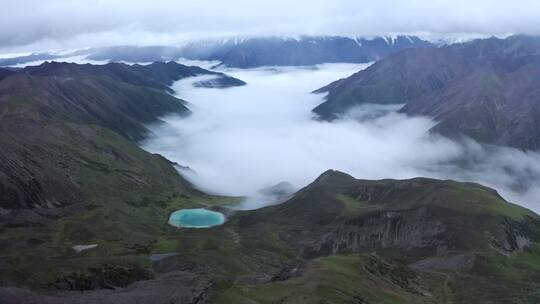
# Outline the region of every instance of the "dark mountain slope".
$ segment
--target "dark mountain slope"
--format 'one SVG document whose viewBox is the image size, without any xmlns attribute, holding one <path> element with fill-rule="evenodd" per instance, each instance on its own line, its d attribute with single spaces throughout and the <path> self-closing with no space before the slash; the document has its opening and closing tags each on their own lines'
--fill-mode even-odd
<svg viewBox="0 0 540 304">
<path fill-rule="evenodd" d="M 0 80 L 1 80 L 6 77 L 14 73 L 13 71 L 6 69 L 4 69 L 0 68 Z"/>
<path fill-rule="evenodd" d="M 98 124 L 110 128 L 131 139 L 138 140 L 142 139 L 147 131 L 143 124 L 154 122 L 156 118 L 170 112 L 188 115 L 190 113 L 183 102 L 165 93 L 173 91 L 169 87 L 174 81 L 184 78 L 199 75 L 217 75 L 219 87 L 225 87 L 243 85 L 243 81 L 228 76 L 223 74 L 205 70 L 198 67 L 185 66 L 173 62 L 165 63 L 157 62 L 145 66 L 114 63 L 103 65 L 81 65 L 69 63 L 60 63 L 52 62 L 33 67 L 27 67 L 19 73 L 34 76 L 26 79 L 16 79 L 6 80 L 3 86 L 14 86 L 22 96 L 17 96 L 35 104 L 40 107 L 40 112 L 73 121 Z"/>
<path fill-rule="evenodd" d="M 189 111 L 183 102 L 164 92 L 153 88 L 134 85 L 107 77 L 68 75 L 34 76 L 20 73 L 0 81 L 0 97 L 3 101 L 1 109 L 4 120 L 9 118 L 15 121 L 28 118 L 40 122 L 47 120 L 59 120 L 77 123 L 94 124 L 109 128 L 131 139 L 137 140 L 142 139 L 147 131 L 143 124 L 154 122 L 156 118 L 167 113 L 172 112 L 187 115 Z M 7 120 L 1 123 L 9 123 Z"/>
<path fill-rule="evenodd" d="M 515 36 L 505 39 L 496 39 L 476 40 L 468 43 L 429 49 L 410 49 L 388 57 L 345 79 L 339 80 L 315 92 L 328 92 L 327 100 L 313 110 L 322 118 L 329 120 L 334 119 L 354 105 L 363 103 L 406 104 L 401 111 L 411 115 L 428 115 L 435 118 L 439 123 L 434 129 L 449 135 L 465 134 L 483 142 L 508 145 L 524 149 L 538 149 L 540 145 L 540 135 L 532 131 L 538 127 L 538 94 L 540 66 L 540 39 L 526 36 Z"/>
<path fill-rule="evenodd" d="M 156 122 L 160 116 L 170 113 L 185 115 L 190 114 L 184 101 L 175 98 L 165 91 L 173 81 L 203 73 L 216 74 L 196 67 L 189 67 L 173 63 L 155 63 L 147 66 L 116 64 L 98 66 L 61 63 L 46 63 L 39 66 L 5 73 L 7 76 L 0 80 L 0 175 L 0 208 L 4 210 L 23 209 L 58 208 L 83 203 L 87 205 L 98 197 L 106 199 L 121 198 L 125 200 L 132 196 L 157 195 L 164 192 L 175 193 L 185 192 L 191 186 L 181 178 L 168 161 L 159 156 L 150 154 L 140 149 L 132 142 L 144 138 L 148 131 L 144 124 Z M 240 81 L 219 73 L 218 76 L 235 85 Z M 23 221 L 33 222 L 31 217 Z M 16 220 L 10 215 L 6 219 Z M 57 210 L 60 214 L 66 211 Z"/>
<path fill-rule="evenodd" d="M 433 129 L 439 132 L 451 136 L 465 134 L 483 142 L 507 145 L 519 148 L 537 150 L 540 146 L 540 135 L 537 131 L 540 125 L 540 56 L 516 67 L 509 59 L 505 64 L 512 64 L 510 69 L 496 63 L 492 65 L 482 68 L 434 94 L 429 94 L 407 104 L 401 111 L 413 115 L 427 115 L 435 118 L 440 123 Z"/>
<path fill-rule="evenodd" d="M 118 134 L 122 134 L 129 138 L 140 138 L 147 132 L 142 123 L 154 121 L 158 116 L 170 112 L 184 113 L 188 111 L 182 102 L 163 92 L 111 81 L 92 78 L 76 80 L 56 77 L 32 76 L 17 74 L 0 81 L 0 157 L 2 161 L 0 176 L 1 204 L 2 209 L 39 208 L 55 208 L 89 201 L 84 194 L 99 198 L 99 193 L 90 194 L 89 189 L 98 189 L 103 193 L 114 193 L 121 197 L 121 192 L 115 190 L 122 184 L 127 185 L 132 193 L 154 193 L 169 189 L 183 189 L 183 181 L 166 160 L 145 152 Z M 94 184 L 102 186 L 94 188 Z"/>
<path fill-rule="evenodd" d="M 9 218 L 2 217 L 3 224 L 37 224 L 33 218 L 16 218 L 19 209 L 52 209 L 79 204 L 77 208 L 83 209 L 94 201 L 135 198 L 143 194 L 150 196 L 165 192 L 186 191 L 190 185 L 182 179 L 167 160 L 157 155 L 149 154 L 116 133 L 98 126 L 67 123 L 34 124 L 33 122 L 24 122 L 24 127 L 20 127 L 17 132 L 1 130 L 0 175 L 0 205 L 6 212 Z M 35 210 L 40 213 L 61 215 L 69 210 Z"/>
<path fill-rule="evenodd" d="M 355 104 L 368 103 L 388 104 L 405 103 L 419 96 L 438 90 L 454 79 L 466 75 L 469 71 L 470 67 L 464 63 L 458 64 L 461 60 L 453 59 L 456 55 L 446 48 L 420 48 L 422 49 L 407 50 L 377 62 L 365 70 L 358 72 L 347 78 L 341 79 L 315 91 L 317 93 L 328 92 L 327 101 L 313 110 L 324 119 L 334 119 Z"/>
<path fill-rule="evenodd" d="M 53 76 L 85 78 L 93 76 L 102 78 L 106 77 L 115 80 L 120 81 L 134 85 L 150 87 L 164 91 L 172 92 L 169 86 L 175 81 L 183 78 L 201 75 L 214 75 L 229 84 L 228 86 L 238 86 L 246 84 L 242 81 L 221 73 L 206 70 L 196 66 L 187 66 L 171 61 L 166 63 L 162 62 L 156 62 L 146 65 L 128 65 L 120 63 L 111 63 L 103 65 L 92 65 L 88 64 L 82 65 L 70 63 L 47 62 L 41 65 L 26 67 L 23 71 L 35 76 Z"/>
<path fill-rule="evenodd" d="M 143 124 L 157 121 L 160 115 L 168 113 L 189 114 L 182 100 L 176 99 L 165 90 L 172 81 L 204 72 L 199 69 L 171 64 L 155 64 L 148 66 L 107 65 L 101 66 L 49 63 L 40 66 L 8 72 L 0 83 L 0 286 L 26 286 L 45 289 L 88 289 L 124 286 L 139 280 L 152 278 L 147 255 L 152 245 L 167 226 L 165 219 L 171 210 L 183 205 L 209 204 L 220 199 L 200 193 L 178 174 L 173 164 L 161 156 L 144 151 L 133 141 L 143 137 L 148 132 Z M 173 290 L 172 285 L 193 283 L 199 279 L 188 273 L 177 273 L 149 284 L 165 290 Z M 95 256 L 82 255 L 72 246 L 96 243 L 105 251 Z M 189 289 L 179 289 L 187 299 L 191 293 L 196 299 L 209 283 L 201 278 L 199 288 L 189 284 Z M 88 303 L 112 296 L 98 294 L 96 299 L 91 296 Z M 0 292 L 0 302 L 10 301 L 6 294 Z M 234 82 L 239 81 L 219 73 L 218 77 Z M 20 298 L 15 298 L 14 303 L 25 302 Z M 53 298 L 51 302 L 66 302 Z M 79 278 L 77 272 L 87 275 Z M 149 293 L 157 289 L 148 287 Z"/>
</svg>

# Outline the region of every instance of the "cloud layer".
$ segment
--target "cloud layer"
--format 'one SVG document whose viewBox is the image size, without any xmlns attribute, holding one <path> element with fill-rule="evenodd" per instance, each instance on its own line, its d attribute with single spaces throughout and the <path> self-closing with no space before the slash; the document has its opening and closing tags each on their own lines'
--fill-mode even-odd
<svg viewBox="0 0 540 304">
<path fill-rule="evenodd" d="M 373 1 L 353 0 L 310 0 L 288 1 L 282 0 L 262 1 L 240 0 L 217 1 L 209 0 L 156 0 L 152 1 L 132 0 L 108 0 L 82 1 L 49 0 L 43 1 L 23 0 L 15 1 L 1 0 L 4 13 L 0 19 L 0 50 L 31 49 L 58 47 L 76 47 L 117 44 L 171 44 L 192 39 L 237 35 L 289 35 L 312 34 L 373 35 L 400 33 L 459 34 L 505 35 L 512 33 L 540 34 L 540 2 L 532 0 L 507 1 L 503 0 L 436 0 L 432 1 L 414 0 Z"/>
<path fill-rule="evenodd" d="M 459 143 L 426 132 L 435 124 L 428 118 L 417 117 L 413 118 L 395 112 L 399 107 L 369 105 L 353 109 L 342 119 L 333 123 L 314 121 L 310 110 L 322 100 L 320 95 L 308 94 L 313 90 L 333 80 L 347 76 L 364 66 L 348 64 L 328 64 L 312 68 L 288 68 L 241 70 L 227 70 L 230 74 L 248 82 L 247 86 L 222 90 L 194 88 L 190 84 L 198 79 L 187 79 L 176 83 L 173 87 L 183 99 L 190 101 L 193 114 L 190 118 L 166 117 L 166 124 L 153 127 L 155 137 L 143 144 L 145 148 L 193 169 L 196 173 L 184 172 L 191 181 L 204 190 L 216 193 L 232 195 L 252 195 L 260 189 L 285 180 L 301 188 L 329 168 L 347 172 L 358 178 L 372 179 L 393 178 L 399 179 L 426 176 L 479 182 L 497 189 L 507 199 L 539 211 L 540 203 L 536 199 L 540 194 L 540 155 L 536 153 L 524 153 L 515 149 L 495 147 L 483 147 L 470 140 Z"/>
</svg>

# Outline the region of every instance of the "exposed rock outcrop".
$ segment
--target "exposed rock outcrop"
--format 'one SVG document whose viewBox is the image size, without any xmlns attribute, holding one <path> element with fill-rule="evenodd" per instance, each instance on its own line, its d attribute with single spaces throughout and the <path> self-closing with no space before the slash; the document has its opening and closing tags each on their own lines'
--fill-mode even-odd
<svg viewBox="0 0 540 304">
<path fill-rule="evenodd" d="M 451 242 L 452 241 L 442 235 L 446 230 L 445 224 L 441 221 L 431 215 L 426 207 L 422 207 L 414 210 L 382 212 L 365 218 L 350 219 L 339 225 L 338 228 L 328 235 L 324 236 L 320 244 L 313 248 L 308 249 L 307 253 L 312 254 L 316 252 L 328 254 L 354 252 L 358 252 L 380 248 L 392 248 L 404 250 L 422 248 L 434 248 Z"/>
<path fill-rule="evenodd" d="M 208 303 L 209 295 L 209 289 L 212 284 L 207 280 L 186 272 L 177 271 L 165 274 L 153 280 L 140 281 L 132 284 L 124 288 L 113 290 L 103 290 L 83 292 L 65 292 L 49 295 L 37 294 L 26 289 L 11 287 L 0 287 L 0 295 L 2 304 L 28 304 L 32 303 L 49 304 L 88 304 L 92 303 L 113 304 L 130 304 L 134 303 L 145 304 L 167 303 L 174 304 L 201 304 Z"/>
</svg>

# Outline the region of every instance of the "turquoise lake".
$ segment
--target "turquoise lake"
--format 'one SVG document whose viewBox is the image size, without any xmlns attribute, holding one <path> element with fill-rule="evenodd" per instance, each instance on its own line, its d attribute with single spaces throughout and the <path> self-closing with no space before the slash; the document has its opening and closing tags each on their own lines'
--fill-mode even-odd
<svg viewBox="0 0 540 304">
<path fill-rule="evenodd" d="M 225 217 L 222 213 L 208 210 L 203 208 L 197 208 L 195 209 L 184 209 L 178 210 L 172 213 L 169 218 L 169 224 L 177 227 L 190 228 L 207 228 L 223 224 L 225 221 Z"/>
</svg>

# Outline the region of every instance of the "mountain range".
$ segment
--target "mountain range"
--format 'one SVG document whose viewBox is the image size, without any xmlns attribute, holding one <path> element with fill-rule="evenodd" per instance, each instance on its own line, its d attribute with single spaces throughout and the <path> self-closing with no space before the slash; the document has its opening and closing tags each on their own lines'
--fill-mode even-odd
<svg viewBox="0 0 540 304">
<path fill-rule="evenodd" d="M 278 37 L 265 37 L 239 38 L 191 42 L 181 47 L 173 46 L 121 46 L 85 49 L 70 52 L 56 53 L 40 53 L 10 58 L 0 59 L 0 66 L 12 66 L 42 60 L 58 60 L 66 57 L 79 56 L 88 60 L 112 62 L 130 62 L 134 63 L 177 60 L 184 58 L 195 60 L 219 61 L 222 66 L 241 68 L 250 68 L 262 66 L 292 66 L 309 65 L 332 62 L 361 63 L 374 61 L 400 50 L 415 47 L 433 47 L 435 44 L 415 36 L 404 36 L 364 38 L 360 37 L 354 38 L 335 36 L 303 36 L 298 38 Z"/>
<path fill-rule="evenodd" d="M 400 50 L 415 47 L 433 47 L 432 43 L 413 36 L 377 37 L 373 39 L 340 37 L 301 37 L 296 39 L 290 38 L 261 38 L 233 39 L 222 42 L 208 42 L 192 43 L 183 47 L 182 56 L 189 59 L 206 60 L 216 60 L 229 67 L 248 68 L 263 66 L 292 66 L 342 62 L 355 63 L 362 63 L 374 61 Z"/>
<path fill-rule="evenodd" d="M 50 62 L 21 69 L 0 69 L 0 303 L 319 303 L 540 303 L 540 215 L 506 201 L 493 189 L 477 184 L 427 178 L 364 180 L 330 169 L 298 191 L 286 182 L 259 191 L 261 195 L 274 196 L 280 201 L 264 208 L 243 211 L 236 208 L 243 198 L 212 195 L 198 190 L 176 171 L 180 165 L 142 149 L 136 144 L 150 134 L 146 126 L 166 114 L 190 115 L 189 102 L 173 97 L 172 82 L 195 75 L 211 75 L 215 79 L 199 84 L 206 87 L 224 88 L 245 85 L 243 81 L 221 73 L 171 62 L 134 65 L 115 63 L 99 65 Z M 353 76 L 328 85 L 318 92 L 328 92 L 327 101 L 316 109 L 323 119 L 335 119 L 350 107 L 365 102 L 389 104 L 405 103 L 401 111 L 410 115 L 432 115 L 439 121 L 435 131 L 453 129 L 477 138 L 467 128 L 474 117 L 479 130 L 486 128 L 495 135 L 479 140 L 512 145 L 535 142 L 527 127 L 535 124 L 538 38 L 517 36 L 504 39 L 490 39 L 449 46 L 408 49 L 391 54 Z M 204 208 L 225 214 L 225 224 L 205 229 L 176 228 L 168 224 L 170 214 L 177 209 Z M 503 137 L 502 126 L 515 133 Z M 484 124 L 491 119 L 498 124 Z"/>
<path fill-rule="evenodd" d="M 466 135 L 480 142 L 511 146 L 522 149 L 536 150 L 540 148 L 540 135 L 537 131 L 540 125 L 540 38 L 528 36 L 512 36 L 505 39 L 493 38 L 476 40 L 461 44 L 456 44 L 435 48 L 418 48 L 405 50 L 388 56 L 369 67 L 345 79 L 340 79 L 314 92 L 327 93 L 326 101 L 312 110 L 323 119 L 330 120 L 337 118 L 353 106 L 365 103 L 382 104 L 404 104 L 401 112 L 411 115 L 423 115 L 433 117 L 437 123 L 433 130 L 452 137 Z"/>
</svg>

